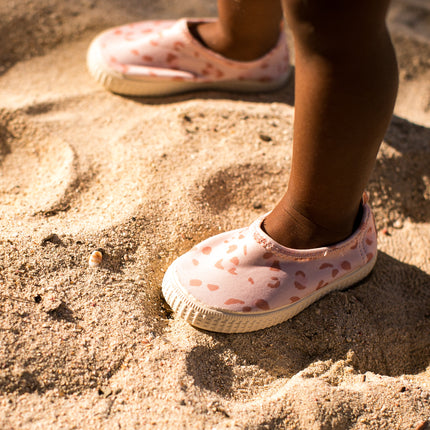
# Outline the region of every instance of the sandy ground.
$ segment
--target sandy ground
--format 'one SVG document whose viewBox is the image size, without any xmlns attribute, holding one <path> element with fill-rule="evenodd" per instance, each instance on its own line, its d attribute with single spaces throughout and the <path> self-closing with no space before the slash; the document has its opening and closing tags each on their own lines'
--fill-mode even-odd
<svg viewBox="0 0 430 430">
<path fill-rule="evenodd" d="M 244 226 L 273 206 L 283 193 L 290 169 L 294 78 L 280 91 L 262 96 L 204 92 L 155 100 L 126 98 L 108 93 L 87 76 L 84 53 L 93 36 L 106 27 L 144 18 L 215 15 L 215 2 L 138 1 L 102 0 L 18 0 L 0 3 L 0 429 L 137 429 L 141 428 L 252 429 L 423 429 L 430 413 L 430 8 L 428 0 L 397 0 L 393 5 L 389 19 L 400 63 L 401 85 L 395 115 L 379 155 L 369 189 L 379 229 L 380 258 L 372 275 L 354 288 L 329 295 L 286 323 L 253 334 L 221 335 L 197 330 L 174 318 L 160 296 L 160 282 L 170 261 L 202 239 L 223 230 Z M 97 248 L 105 253 L 100 269 L 89 268 L 88 255 Z M 269 142 L 260 138 L 261 133 L 272 137 Z"/>
</svg>

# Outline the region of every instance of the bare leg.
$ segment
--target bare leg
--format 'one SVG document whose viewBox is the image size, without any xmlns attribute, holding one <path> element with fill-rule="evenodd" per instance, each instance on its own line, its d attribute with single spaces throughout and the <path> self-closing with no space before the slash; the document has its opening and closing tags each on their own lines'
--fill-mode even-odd
<svg viewBox="0 0 430 430">
<path fill-rule="evenodd" d="M 206 46 L 228 58 L 241 61 L 250 61 L 258 58 L 270 51 L 278 40 L 282 15 L 282 8 L 279 0 L 218 0 L 218 6 L 219 18 L 216 22 L 201 24 L 192 30 L 195 36 L 201 40 Z"/>
<path fill-rule="evenodd" d="M 385 23 L 385 17 L 389 0 L 282 0 L 287 21 L 295 37 L 296 61 L 295 115 L 292 170 L 286 194 L 265 221 L 264 227 L 268 234 L 280 243 L 293 248 L 309 248 L 332 244 L 347 238 L 352 233 L 358 214 L 360 199 L 374 164 L 377 152 L 391 117 L 397 90 L 398 78 L 395 56 Z"/>
</svg>

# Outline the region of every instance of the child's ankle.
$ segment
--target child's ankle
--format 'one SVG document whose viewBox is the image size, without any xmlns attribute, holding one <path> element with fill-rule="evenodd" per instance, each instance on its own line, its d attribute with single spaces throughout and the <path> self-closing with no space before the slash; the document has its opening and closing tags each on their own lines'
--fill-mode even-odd
<svg viewBox="0 0 430 430">
<path fill-rule="evenodd" d="M 347 219 L 337 222 L 335 228 L 329 228 L 325 227 L 317 221 L 309 218 L 292 207 L 282 207 L 278 205 L 267 217 L 263 223 L 263 227 L 267 234 L 280 244 L 293 249 L 309 249 L 332 245 L 348 238 L 353 232 L 357 225 L 357 219 L 361 216 L 358 214 L 354 220 Z"/>
<path fill-rule="evenodd" d="M 253 61 L 267 54 L 276 44 L 279 38 L 279 32 L 268 35 L 263 35 L 259 34 L 257 39 L 249 40 L 225 34 L 218 22 L 211 22 L 190 26 L 190 32 L 198 41 L 208 48 L 227 58 L 238 61 Z"/>
</svg>

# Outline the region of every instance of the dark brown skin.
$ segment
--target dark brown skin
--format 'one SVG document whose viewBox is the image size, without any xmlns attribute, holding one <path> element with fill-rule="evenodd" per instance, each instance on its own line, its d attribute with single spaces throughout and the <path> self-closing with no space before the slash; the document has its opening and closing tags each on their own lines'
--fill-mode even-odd
<svg viewBox="0 0 430 430">
<path fill-rule="evenodd" d="M 294 37 L 296 57 L 294 142 L 291 174 L 285 195 L 264 222 L 265 231 L 278 242 L 288 247 L 304 249 L 334 244 L 350 236 L 359 220 L 360 200 L 374 165 L 377 153 L 392 114 L 398 86 L 398 73 L 394 50 L 385 23 L 389 0 L 281 0 L 285 16 Z M 235 49 L 251 37 L 250 30 L 260 37 L 260 43 L 250 44 L 260 50 L 272 46 L 276 38 L 274 29 L 279 28 L 279 6 L 276 1 L 240 0 L 219 0 L 219 20 L 211 31 L 199 28 L 200 35 L 210 47 L 235 59 Z M 215 28 L 222 28 L 222 43 L 217 44 Z M 252 53 L 244 49 L 241 60 L 252 59 Z M 266 18 L 270 25 L 263 23 Z"/>
<path fill-rule="evenodd" d="M 271 50 L 276 44 L 279 38 L 280 26 L 282 19 L 282 8 L 279 0 L 218 0 L 218 9 L 219 19 L 214 23 L 200 24 L 195 31 L 206 46 L 228 58 L 241 61 L 249 61 L 257 59 Z"/>
</svg>

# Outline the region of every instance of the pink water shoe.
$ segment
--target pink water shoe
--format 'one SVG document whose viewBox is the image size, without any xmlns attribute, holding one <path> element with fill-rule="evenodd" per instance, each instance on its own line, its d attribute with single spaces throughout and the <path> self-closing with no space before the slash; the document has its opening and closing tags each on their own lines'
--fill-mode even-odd
<svg viewBox="0 0 430 430">
<path fill-rule="evenodd" d="M 87 53 L 87 64 L 91 75 L 109 90 L 118 94 L 141 96 L 160 96 L 201 89 L 209 89 L 253 92 L 273 90 L 283 85 L 288 78 L 290 67 L 285 33 L 281 32 L 277 45 L 268 53 L 255 61 L 243 62 L 228 59 L 205 47 L 191 35 L 189 25 L 214 21 L 210 19 L 183 19 L 176 21 L 144 21 L 107 30 L 93 40 Z"/>
<path fill-rule="evenodd" d="M 211 331 L 229 333 L 250 332 L 278 324 L 291 318 L 322 297 L 332 291 L 346 288 L 361 280 L 370 273 L 376 261 L 377 241 L 374 219 L 368 204 L 362 203 L 362 220 L 357 230 L 347 239 L 333 246 L 304 250 L 291 249 L 278 244 L 262 230 L 261 226 L 265 216 L 260 217 L 249 227 L 219 234 L 204 241 L 173 262 L 165 274 L 162 289 L 166 301 L 177 314 L 194 326 Z"/>
</svg>

